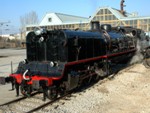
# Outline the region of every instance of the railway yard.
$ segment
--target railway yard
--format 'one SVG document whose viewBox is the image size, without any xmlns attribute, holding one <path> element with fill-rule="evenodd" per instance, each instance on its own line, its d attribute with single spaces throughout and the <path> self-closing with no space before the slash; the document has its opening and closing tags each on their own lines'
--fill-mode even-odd
<svg viewBox="0 0 150 113">
<path fill-rule="evenodd" d="M 42 94 L 36 94 L 34 95 L 30 98 L 22 98 L 21 93 L 19 97 L 15 97 L 16 96 L 15 91 L 8 91 L 12 88 L 10 84 L 4 85 L 0 85 L 0 113 L 19 113 L 32 111 L 32 109 L 36 108 L 41 105 L 43 105 L 42 109 L 37 109 L 36 113 L 37 112 L 42 113 L 149 113 L 150 111 L 150 68 L 146 68 L 142 63 L 138 64 L 135 64 L 128 67 L 109 77 L 104 79 L 89 87 L 80 91 L 75 92 L 67 95 L 55 101 L 51 102 L 49 102 L 48 98 L 46 101 L 42 101 Z M 13 68 L 14 70 L 17 66 L 19 61 L 25 59 L 26 50 L 24 49 L 0 49 L 0 77 L 3 76 L 9 76 L 7 75 L 11 72 L 11 68 L 10 64 L 12 60 L 13 63 Z M 11 100 L 16 100 L 15 102 L 7 103 L 8 102 L 13 101 Z M 45 106 L 42 104 L 46 104 L 49 103 L 49 104 Z M 17 100 L 18 98 L 21 100 Z"/>
</svg>

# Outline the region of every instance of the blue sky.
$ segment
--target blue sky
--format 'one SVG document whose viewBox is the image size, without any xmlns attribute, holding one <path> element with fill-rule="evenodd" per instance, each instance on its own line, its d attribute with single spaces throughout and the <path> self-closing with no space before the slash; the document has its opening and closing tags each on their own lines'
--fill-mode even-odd
<svg viewBox="0 0 150 113">
<path fill-rule="evenodd" d="M 11 33 L 15 33 L 18 28 L 19 30 L 20 24 L 20 17 L 31 12 L 31 11 L 35 11 L 36 12 L 38 16 L 40 21 L 47 12 L 57 12 L 74 15 L 86 17 L 88 17 L 94 14 L 98 8 L 104 6 L 109 6 L 118 9 L 120 9 L 120 1 L 122 0 L 1 0 L 0 3 L 0 22 L 11 21 L 9 29 L 13 32 Z M 126 4 L 125 10 L 128 12 L 138 12 L 139 15 L 144 16 L 150 16 L 150 0 L 125 0 L 125 6 Z"/>
</svg>

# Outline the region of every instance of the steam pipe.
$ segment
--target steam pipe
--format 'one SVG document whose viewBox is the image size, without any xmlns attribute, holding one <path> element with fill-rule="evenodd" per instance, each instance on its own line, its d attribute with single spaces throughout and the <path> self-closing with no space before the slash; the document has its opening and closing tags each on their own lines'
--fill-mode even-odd
<svg viewBox="0 0 150 113">
<path fill-rule="evenodd" d="M 25 77 L 26 73 L 30 70 L 27 69 L 23 74 L 23 78 L 24 80 L 28 80 L 30 79 Z"/>
<path fill-rule="evenodd" d="M 44 53 L 45 61 L 47 61 L 47 45 L 45 41 L 44 43 Z"/>
</svg>

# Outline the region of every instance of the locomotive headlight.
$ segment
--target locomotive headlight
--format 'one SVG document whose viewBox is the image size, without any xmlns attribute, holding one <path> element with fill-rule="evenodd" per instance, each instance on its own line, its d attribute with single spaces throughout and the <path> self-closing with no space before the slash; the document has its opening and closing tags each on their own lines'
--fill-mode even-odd
<svg viewBox="0 0 150 113">
<path fill-rule="evenodd" d="M 34 33 L 37 35 L 43 34 L 42 33 L 42 29 L 38 27 L 34 29 Z"/>
<path fill-rule="evenodd" d="M 54 63 L 54 66 L 58 66 L 58 62 L 56 60 Z"/>
<path fill-rule="evenodd" d="M 44 41 L 44 37 L 41 37 L 39 40 L 39 42 L 43 42 Z"/>
<path fill-rule="evenodd" d="M 51 60 L 50 65 L 52 68 L 54 65 L 54 64 Z"/>
<path fill-rule="evenodd" d="M 40 35 L 48 32 L 46 31 L 48 30 L 38 27 L 37 26 L 34 30 L 34 32 L 36 35 Z"/>
<path fill-rule="evenodd" d="M 51 67 L 55 67 L 56 66 L 57 67 L 58 66 L 58 62 L 56 61 L 52 62 L 54 61 L 51 61 L 50 64 Z"/>
</svg>

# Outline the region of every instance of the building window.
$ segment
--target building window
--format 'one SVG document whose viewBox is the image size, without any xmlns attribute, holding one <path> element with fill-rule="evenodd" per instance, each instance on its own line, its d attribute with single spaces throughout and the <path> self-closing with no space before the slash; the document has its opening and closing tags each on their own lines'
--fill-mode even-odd
<svg viewBox="0 0 150 113">
<path fill-rule="evenodd" d="M 52 22 L 52 18 L 48 18 L 48 22 Z"/>
<path fill-rule="evenodd" d="M 104 20 L 102 15 L 100 18 L 101 22 L 102 21 Z"/>
<path fill-rule="evenodd" d="M 104 9 L 101 9 L 101 14 L 104 14 Z"/>
<path fill-rule="evenodd" d="M 106 8 L 105 10 L 105 14 L 108 14 L 108 10 Z"/>
<path fill-rule="evenodd" d="M 130 20 L 130 24 L 132 27 L 133 23 L 133 20 Z"/>
<path fill-rule="evenodd" d="M 96 17 L 95 18 L 94 16 L 93 21 L 96 21 Z"/>
<path fill-rule="evenodd" d="M 105 20 L 108 20 L 107 16 L 105 16 Z"/>
<path fill-rule="evenodd" d="M 113 14 L 113 20 L 117 20 L 117 19 Z"/>
<path fill-rule="evenodd" d="M 137 25 L 137 20 L 133 20 L 134 24 Z"/>
<path fill-rule="evenodd" d="M 100 10 L 97 14 L 98 15 L 102 14 L 101 13 Z"/>
<path fill-rule="evenodd" d="M 107 14 L 107 9 L 105 9 L 104 12 L 104 14 Z"/>
<path fill-rule="evenodd" d="M 108 18 L 108 20 L 111 20 L 111 15 L 109 15 Z"/>
<path fill-rule="evenodd" d="M 100 16 L 97 16 L 96 19 L 97 20 L 99 21 L 100 20 Z"/>
<path fill-rule="evenodd" d="M 113 14 L 109 11 L 108 9 L 108 14 Z"/>
</svg>

